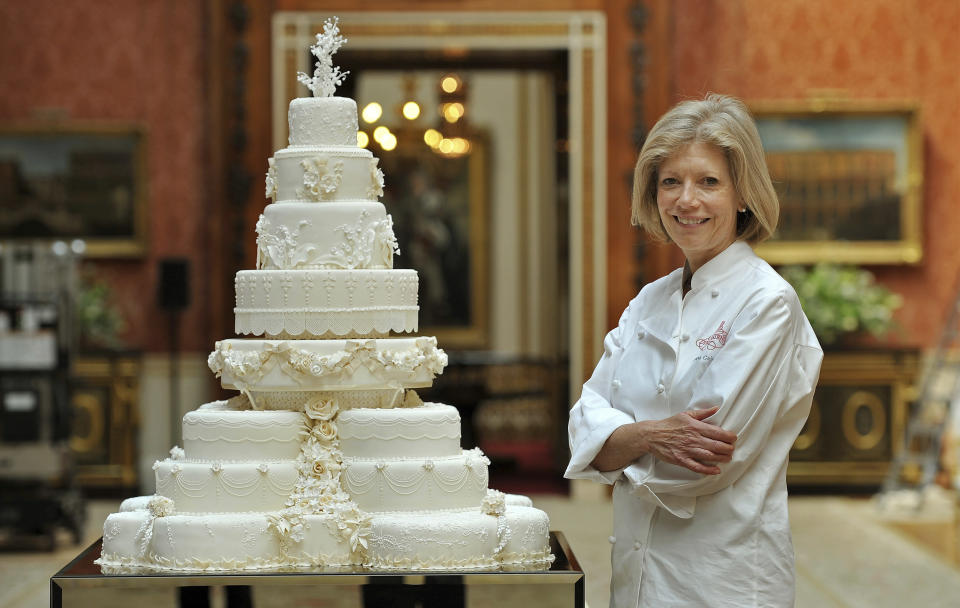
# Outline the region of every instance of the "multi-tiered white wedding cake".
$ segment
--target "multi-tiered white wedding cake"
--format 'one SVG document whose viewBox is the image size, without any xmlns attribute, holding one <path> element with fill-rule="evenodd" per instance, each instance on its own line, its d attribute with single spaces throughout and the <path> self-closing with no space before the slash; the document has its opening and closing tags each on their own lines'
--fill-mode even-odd
<svg viewBox="0 0 960 608">
<path fill-rule="evenodd" d="M 239 396 L 201 406 L 183 417 L 183 448 L 172 448 L 170 458 L 155 463 L 156 495 L 128 499 L 105 521 L 101 564 L 105 569 L 148 568 L 190 570 L 340 566 L 415 569 L 495 568 L 512 564 L 549 566 L 548 517 L 526 498 L 488 490 L 488 459 L 477 449 L 465 451 L 460 448 L 460 418 L 454 406 L 421 402 L 413 388 L 430 386 L 447 362 L 434 337 L 389 337 L 391 332 L 417 331 L 417 272 L 392 268 L 397 247 L 390 218 L 380 201 L 384 178 L 372 153 L 357 146 L 357 109 L 354 100 L 331 96 L 343 77 L 330 58 L 344 41 L 334 21 L 327 23 L 313 50 L 320 62 L 313 78 L 300 75 L 316 96 L 292 100 L 289 107 L 289 146 L 270 158 L 267 185 L 268 203 L 257 225 L 257 269 L 236 274 L 236 332 L 264 337 L 218 341 L 208 363 L 225 388 L 238 389 Z"/>
</svg>

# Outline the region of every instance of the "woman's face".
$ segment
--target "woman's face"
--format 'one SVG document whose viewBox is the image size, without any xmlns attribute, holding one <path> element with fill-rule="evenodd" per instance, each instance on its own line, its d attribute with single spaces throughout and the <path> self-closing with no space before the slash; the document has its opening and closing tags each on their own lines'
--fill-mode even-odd
<svg viewBox="0 0 960 608">
<path fill-rule="evenodd" d="M 727 160 L 723 150 L 713 144 L 693 142 L 663 161 L 657 175 L 657 203 L 661 220 L 669 236 L 683 251 L 693 272 L 736 240 L 736 215 L 740 201 L 732 180 Z"/>
</svg>

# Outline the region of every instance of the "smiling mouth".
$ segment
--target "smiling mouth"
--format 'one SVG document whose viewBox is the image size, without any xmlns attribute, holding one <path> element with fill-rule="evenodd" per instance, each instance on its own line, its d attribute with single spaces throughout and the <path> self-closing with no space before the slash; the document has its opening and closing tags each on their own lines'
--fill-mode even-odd
<svg viewBox="0 0 960 608">
<path fill-rule="evenodd" d="M 694 218 L 688 217 L 674 216 L 678 223 L 685 225 L 697 225 L 705 223 L 710 218 Z"/>
</svg>

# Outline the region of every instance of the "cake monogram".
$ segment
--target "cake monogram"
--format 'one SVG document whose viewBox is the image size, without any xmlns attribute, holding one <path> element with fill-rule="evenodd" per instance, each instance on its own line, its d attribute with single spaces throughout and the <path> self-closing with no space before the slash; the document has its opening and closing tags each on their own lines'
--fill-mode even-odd
<svg viewBox="0 0 960 608">
<path fill-rule="evenodd" d="M 400 253 L 391 218 L 381 201 L 385 177 L 371 151 L 357 146 L 357 107 L 354 100 L 333 95 L 347 74 L 332 64 L 332 55 L 345 43 L 335 18 L 327 21 L 311 49 L 318 61 L 313 75 L 297 75 L 314 96 L 294 99 L 289 105 L 290 144 L 269 158 L 264 190 L 268 201 L 256 225 L 257 267 L 235 273 L 235 330 L 242 337 L 219 340 L 208 358 L 208 366 L 224 388 L 240 392 L 229 400 L 206 403 L 182 417 L 183 444 L 154 465 L 155 495 L 128 499 L 105 521 L 101 565 L 105 572 L 252 570 L 330 566 L 425 570 L 440 569 L 546 568 L 551 563 L 547 516 L 524 497 L 488 490 L 490 460 L 478 449 L 462 450 L 460 413 L 451 405 L 423 402 L 414 389 L 428 387 L 448 363 L 434 336 L 418 336 L 418 273 L 393 267 L 394 256 Z"/>
</svg>

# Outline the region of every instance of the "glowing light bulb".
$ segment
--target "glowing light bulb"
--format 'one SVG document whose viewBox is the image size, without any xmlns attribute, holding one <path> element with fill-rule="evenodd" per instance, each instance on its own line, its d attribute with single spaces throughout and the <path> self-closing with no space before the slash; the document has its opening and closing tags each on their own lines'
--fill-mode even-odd
<svg viewBox="0 0 960 608">
<path fill-rule="evenodd" d="M 396 148 L 397 142 L 396 136 L 389 132 L 380 142 L 382 148 L 387 151 L 390 151 Z"/>
<path fill-rule="evenodd" d="M 385 126 L 381 125 L 376 128 L 373 133 L 373 139 L 382 145 L 383 145 L 383 139 L 391 134 L 389 129 Z"/>
<path fill-rule="evenodd" d="M 455 123 L 464 115 L 465 111 L 463 104 L 457 102 L 451 103 L 444 104 L 442 111 L 444 119 L 450 123 Z"/>
<path fill-rule="evenodd" d="M 432 148 L 436 148 L 442 139 L 442 135 L 436 130 L 431 128 L 426 130 L 424 134 L 424 142 Z"/>
<path fill-rule="evenodd" d="M 358 147 L 365 148 L 369 145 L 369 136 L 363 131 L 357 131 L 357 143 Z"/>
<path fill-rule="evenodd" d="M 444 92 L 449 93 L 454 93 L 461 86 L 461 81 L 458 76 L 452 74 L 445 76 L 441 79 L 441 87 Z"/>
<path fill-rule="evenodd" d="M 465 154 L 469 148 L 469 144 L 467 140 L 458 136 L 457 138 L 453 138 L 453 153 L 459 155 Z"/>
<path fill-rule="evenodd" d="M 419 117 L 421 111 L 420 107 L 416 102 L 412 101 L 408 101 L 403 105 L 402 109 L 402 113 L 405 118 L 409 120 L 414 120 Z"/>
<path fill-rule="evenodd" d="M 444 154 L 451 154 L 454 149 L 454 144 L 451 139 L 443 138 L 438 147 L 440 151 Z"/>
<path fill-rule="evenodd" d="M 368 123 L 375 123 L 382 115 L 382 106 L 376 102 L 371 102 L 364 107 L 361 113 L 363 120 Z"/>
</svg>

